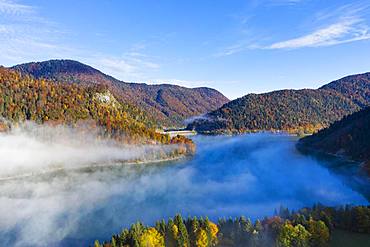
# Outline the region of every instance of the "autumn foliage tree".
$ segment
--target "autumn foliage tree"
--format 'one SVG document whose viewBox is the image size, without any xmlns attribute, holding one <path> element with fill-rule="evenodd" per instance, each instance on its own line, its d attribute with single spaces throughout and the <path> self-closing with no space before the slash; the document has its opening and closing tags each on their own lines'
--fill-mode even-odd
<svg viewBox="0 0 370 247">
<path fill-rule="evenodd" d="M 329 246 L 331 234 L 331 231 L 339 229 L 343 230 L 370 234 L 370 226 L 369 222 L 370 206 L 362 206 L 352 207 L 348 206 L 336 208 L 316 205 L 311 208 L 304 208 L 295 212 L 282 207 L 273 217 L 267 217 L 262 220 L 256 220 L 253 224 L 250 219 L 243 217 L 225 219 L 225 218 L 220 219 L 217 224 L 205 218 L 198 218 L 196 217 L 184 219 L 180 215 L 176 215 L 174 219 L 170 218 L 167 223 L 163 220 L 156 222 L 155 227 L 148 227 L 140 223 L 133 224 L 129 229 L 124 229 L 120 234 L 112 236 L 112 240 L 103 244 L 104 247 L 115 247 L 132 246 L 136 247 L 145 246 L 161 246 L 178 247 L 182 246 L 197 247 L 228 246 L 259 247 L 268 247 L 272 246 L 287 247 L 324 247 Z"/>
<path fill-rule="evenodd" d="M 175 149 L 173 155 L 186 154 L 190 154 L 194 152 L 194 143 L 190 140 L 184 137 L 177 137 L 173 140 L 167 135 L 159 133 L 154 129 L 153 124 L 145 115 L 145 113 L 134 106 L 118 101 L 112 93 L 103 85 L 83 85 L 68 83 L 62 83 L 52 82 L 42 79 L 35 79 L 27 75 L 23 75 L 18 72 L 8 69 L 0 67 L 0 109 L 0 118 L 4 120 L 1 124 L 1 129 L 5 129 L 4 124 L 8 123 L 9 127 L 25 121 L 31 121 L 41 124 L 55 125 L 60 124 L 67 125 L 76 128 L 81 127 L 85 132 L 90 129 L 97 130 L 101 138 L 111 138 L 121 143 L 134 144 L 177 144 L 178 148 Z"/>
</svg>

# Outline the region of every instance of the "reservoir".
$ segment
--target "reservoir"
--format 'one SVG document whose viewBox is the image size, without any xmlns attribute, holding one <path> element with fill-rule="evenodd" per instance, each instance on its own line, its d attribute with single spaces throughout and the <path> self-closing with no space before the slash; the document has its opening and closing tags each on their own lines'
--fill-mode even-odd
<svg viewBox="0 0 370 247">
<path fill-rule="evenodd" d="M 152 225 L 156 220 L 171 217 L 180 212 L 184 216 L 206 216 L 215 221 L 220 217 L 234 217 L 244 215 L 254 220 L 258 218 L 271 215 L 281 206 L 297 209 L 319 203 L 329 206 L 350 204 L 357 205 L 369 205 L 369 180 L 358 171 L 358 164 L 301 154 L 295 148 L 297 137 L 281 134 L 258 133 L 235 136 L 193 136 L 197 146 L 196 154 L 189 158 L 165 163 L 133 165 L 114 164 L 82 170 L 67 170 L 21 179 L 2 181 L 0 193 L 0 238 L 3 245 L 34 246 L 85 246 L 92 245 L 95 239 L 109 240 L 111 235 L 139 220 Z"/>
</svg>

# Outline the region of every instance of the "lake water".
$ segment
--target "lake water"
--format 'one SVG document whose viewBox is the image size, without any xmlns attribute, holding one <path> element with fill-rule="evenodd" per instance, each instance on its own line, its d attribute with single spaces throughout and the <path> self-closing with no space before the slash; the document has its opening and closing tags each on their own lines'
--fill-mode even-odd
<svg viewBox="0 0 370 247">
<path fill-rule="evenodd" d="M 196 136 L 197 152 L 195 156 L 189 159 L 164 164 L 146 165 L 116 166 L 112 168 L 99 168 L 82 171 L 61 172 L 23 179 L 0 182 L 0 242 L 6 246 L 10 245 L 29 246 L 35 245 L 48 246 L 85 246 L 93 243 L 94 239 L 108 240 L 113 233 L 118 233 L 121 229 L 139 220 L 151 225 L 157 219 L 172 217 L 178 212 L 185 216 L 208 216 L 214 220 L 220 217 L 245 215 L 253 219 L 271 214 L 282 205 L 294 209 L 312 205 L 319 202 L 330 206 L 346 204 L 369 204 L 369 179 L 357 175 L 357 165 L 328 159 L 320 159 L 300 154 L 295 148 L 296 137 L 284 135 L 259 133 L 233 137 L 225 136 Z"/>
</svg>

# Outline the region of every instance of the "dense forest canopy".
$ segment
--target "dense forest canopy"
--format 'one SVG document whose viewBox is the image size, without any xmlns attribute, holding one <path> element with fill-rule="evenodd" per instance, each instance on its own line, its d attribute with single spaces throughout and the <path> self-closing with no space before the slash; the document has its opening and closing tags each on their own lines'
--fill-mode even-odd
<svg viewBox="0 0 370 247">
<path fill-rule="evenodd" d="M 324 129 L 313 135 L 301 139 L 298 145 L 298 148 L 340 155 L 344 155 L 354 160 L 361 161 L 365 161 L 367 167 L 370 173 L 370 106 L 360 111 L 346 117 L 341 120 L 334 123 L 329 127 Z"/>
<path fill-rule="evenodd" d="M 312 133 L 347 115 L 357 111 L 364 107 L 370 105 L 370 73 L 365 74 L 350 76 L 328 84 L 319 89 L 287 90 L 282 90 L 261 94 L 249 94 L 241 98 L 232 101 L 194 121 L 188 125 L 188 129 L 194 129 L 200 132 L 207 133 L 234 132 L 242 132 L 266 130 L 280 130 L 297 133 Z"/>
<path fill-rule="evenodd" d="M 208 114 L 206 116 L 189 124 L 188 128 L 203 132 L 221 132 L 225 131 L 236 132 L 240 132 L 266 130 L 282 130 L 290 132 L 297 132 L 301 131 L 308 132 L 312 132 L 325 126 L 329 126 L 329 123 L 339 119 L 345 115 L 361 108 L 335 91 L 323 91 L 304 89 L 306 90 L 284 90 L 263 94 L 251 94 L 230 102 L 226 104 L 219 109 Z"/>
<path fill-rule="evenodd" d="M 320 89 L 329 89 L 337 91 L 351 99 L 357 104 L 362 107 L 368 106 L 370 101 L 370 73 L 365 73 L 363 74 L 354 75 L 348 76 L 343 78 L 332 82 L 321 87 Z"/>
<path fill-rule="evenodd" d="M 370 234 L 370 207 L 362 206 L 351 207 L 349 206 L 333 208 L 317 205 L 311 208 L 304 208 L 296 212 L 288 210 L 282 206 L 275 216 L 267 217 L 262 220 L 257 220 L 253 223 L 251 220 L 244 217 L 234 218 L 220 218 L 217 224 L 211 221 L 207 218 L 198 218 L 196 217 L 184 219 L 180 215 L 176 215 L 173 219 L 157 221 L 155 226 L 146 226 L 139 222 L 133 225 L 128 229 L 123 229 L 121 233 L 112 236 L 111 240 L 101 244 L 95 240 L 94 247 L 121 247 L 125 246 L 136 247 L 158 247 L 162 246 L 173 247 L 182 247 L 186 246 L 197 247 L 226 246 L 261 247 L 268 247 L 272 246 L 285 247 L 324 247 L 328 246 L 332 239 L 332 235 L 333 231 L 342 230 L 359 233 Z"/>
<path fill-rule="evenodd" d="M 112 95 L 107 87 L 103 85 L 91 85 L 87 86 L 68 83 L 56 83 L 41 79 L 35 79 L 27 75 L 22 75 L 18 72 L 6 68 L 0 67 L 0 93 L 2 96 L 0 99 L 0 116 L 7 121 L 3 121 L 2 128 L 5 129 L 12 124 L 27 121 L 33 121 L 40 124 L 63 124 L 75 127 L 83 124 L 85 129 L 92 128 L 101 130 L 100 135 L 105 138 L 112 138 L 120 142 L 136 144 L 173 144 L 184 145 L 179 150 L 184 153 L 194 151 L 194 145 L 191 140 L 184 137 L 176 137 L 172 139 L 168 136 L 156 132 L 154 125 L 149 119 L 144 112 L 134 106 L 120 102 Z"/>
<path fill-rule="evenodd" d="M 166 84 L 152 85 L 141 83 L 128 83 L 118 80 L 99 71 L 89 66 L 73 60 L 50 60 L 45 62 L 29 63 L 14 66 L 13 68 L 19 71 L 23 74 L 27 74 L 39 79 L 43 78 L 58 82 L 74 83 L 88 85 L 106 85 L 119 101 L 127 104 L 131 104 L 143 110 L 158 126 L 179 127 L 183 125 L 183 121 L 189 117 L 205 113 L 216 109 L 229 101 L 226 97 L 216 90 L 204 87 L 198 88 L 187 88 L 175 85 Z"/>
</svg>

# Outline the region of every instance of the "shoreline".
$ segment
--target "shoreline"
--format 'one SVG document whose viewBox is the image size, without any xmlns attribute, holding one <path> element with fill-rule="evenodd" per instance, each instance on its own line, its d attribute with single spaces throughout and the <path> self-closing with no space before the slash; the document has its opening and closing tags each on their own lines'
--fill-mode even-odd
<svg viewBox="0 0 370 247">
<path fill-rule="evenodd" d="M 197 132 L 197 135 L 200 136 L 239 136 L 251 134 L 257 134 L 262 133 L 260 134 L 266 133 L 276 135 L 282 135 L 293 136 L 301 138 L 305 136 L 309 136 L 313 134 L 307 134 L 301 135 L 297 133 L 287 131 L 283 130 L 254 130 L 256 131 L 230 132 L 222 131 L 224 132 Z"/>
<path fill-rule="evenodd" d="M 362 171 L 368 173 L 367 176 L 370 180 L 370 172 L 366 166 L 367 161 L 361 160 L 355 160 L 350 157 L 350 156 L 342 154 L 328 152 L 310 147 L 308 147 L 298 141 L 295 146 L 297 150 L 298 151 L 303 154 L 308 155 L 312 155 L 316 157 L 322 157 L 324 156 L 341 161 L 347 162 L 355 164 L 358 164 L 358 168 L 360 172 Z"/>
<path fill-rule="evenodd" d="M 270 130 L 266 130 L 260 129 L 262 130 L 247 130 L 243 131 L 237 130 L 230 130 L 210 131 L 197 131 L 197 135 L 214 136 L 218 135 L 235 136 L 247 134 L 262 133 L 280 134 L 284 134 L 301 137 L 309 136 L 313 134 L 314 133 L 300 133 L 296 131 L 282 130 L 276 130 L 274 129 Z"/>
<path fill-rule="evenodd" d="M 28 178 L 41 175 L 50 174 L 56 172 L 65 170 L 66 171 L 75 171 L 92 168 L 106 168 L 122 166 L 127 165 L 138 165 L 151 164 L 166 163 L 168 162 L 181 160 L 186 158 L 188 156 L 184 155 L 180 155 L 180 156 L 168 158 L 152 160 L 133 161 L 129 161 L 125 162 L 119 161 L 109 162 L 109 164 L 96 164 L 84 165 L 76 167 L 63 167 L 53 168 L 41 171 L 35 172 L 26 173 L 21 175 L 10 176 L 4 177 L 0 177 L 0 182 L 8 181 L 13 180 L 19 179 Z"/>
</svg>

